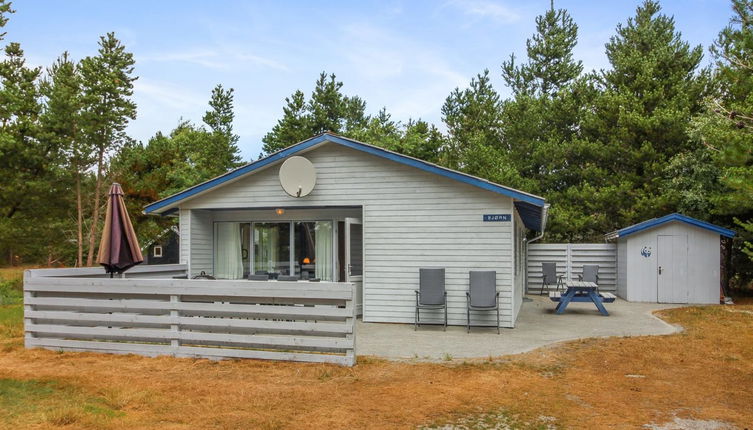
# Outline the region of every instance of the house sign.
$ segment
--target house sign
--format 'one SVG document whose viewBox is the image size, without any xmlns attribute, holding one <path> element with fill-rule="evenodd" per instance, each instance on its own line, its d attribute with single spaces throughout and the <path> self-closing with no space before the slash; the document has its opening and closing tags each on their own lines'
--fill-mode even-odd
<svg viewBox="0 0 753 430">
<path fill-rule="evenodd" d="M 484 214 L 483 217 L 483 221 L 486 222 L 510 222 L 511 220 L 511 215 L 509 214 Z"/>
</svg>

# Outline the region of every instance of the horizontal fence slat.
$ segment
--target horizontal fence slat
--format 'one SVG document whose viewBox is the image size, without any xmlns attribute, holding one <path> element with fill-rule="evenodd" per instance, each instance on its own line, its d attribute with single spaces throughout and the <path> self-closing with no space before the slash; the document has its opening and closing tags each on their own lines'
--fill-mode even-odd
<svg viewBox="0 0 753 430">
<path fill-rule="evenodd" d="M 354 287 L 351 283 L 205 280 L 150 278 L 102 279 L 90 276 L 92 268 L 79 270 L 84 277 L 76 277 L 76 269 L 29 272 L 24 276 L 26 346 L 82 351 L 189 357 L 274 359 L 336 363 L 350 365 L 355 363 L 355 326 Z M 155 269 L 152 273 L 166 273 Z"/>
<path fill-rule="evenodd" d="M 54 350 L 87 351 L 121 354 L 137 354 L 151 356 L 168 355 L 189 358 L 243 358 L 269 360 L 278 360 L 337 364 L 351 366 L 355 364 L 355 358 L 351 355 L 316 354 L 295 352 L 284 352 L 257 350 L 245 350 L 225 348 L 207 348 L 180 346 L 176 347 L 171 347 L 167 345 L 127 344 L 111 342 L 89 341 L 80 341 L 50 338 L 35 338 L 27 340 L 27 346 L 45 348 Z"/>
<path fill-rule="evenodd" d="M 584 265 L 599 265 L 599 289 L 603 291 L 615 291 L 617 275 L 617 250 L 615 244 L 537 244 L 528 245 L 527 254 L 527 292 L 532 293 L 538 293 L 541 289 L 541 285 L 543 277 L 543 271 L 542 262 L 555 262 L 557 266 L 557 274 L 563 276 L 564 280 L 578 280 L 578 275 L 582 274 Z M 557 285 L 552 285 L 549 289 L 554 289 Z"/>
<path fill-rule="evenodd" d="M 68 278 L 32 278 L 25 283 L 25 290 L 33 292 L 105 293 L 115 294 L 119 293 L 152 295 L 156 294 L 165 295 L 181 295 L 185 296 L 198 295 L 204 296 L 251 297 L 306 298 L 347 300 L 352 298 L 352 289 L 342 288 L 343 284 L 314 282 L 293 282 L 225 281 L 185 280 L 150 279 L 113 279 L 109 280 Z M 265 286 L 254 285 L 258 283 Z"/>
</svg>

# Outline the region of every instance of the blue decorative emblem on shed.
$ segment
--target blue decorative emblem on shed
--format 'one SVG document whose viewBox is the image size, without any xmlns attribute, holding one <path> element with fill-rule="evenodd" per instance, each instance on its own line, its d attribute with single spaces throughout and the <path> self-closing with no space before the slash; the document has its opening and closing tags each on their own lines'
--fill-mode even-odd
<svg viewBox="0 0 753 430">
<path fill-rule="evenodd" d="M 651 256 L 652 252 L 651 247 L 646 247 L 644 246 L 641 251 L 641 255 L 646 258 L 648 258 Z"/>
<path fill-rule="evenodd" d="M 507 222 L 511 221 L 511 214 L 484 214 L 483 217 L 483 221 L 486 222 Z"/>
</svg>

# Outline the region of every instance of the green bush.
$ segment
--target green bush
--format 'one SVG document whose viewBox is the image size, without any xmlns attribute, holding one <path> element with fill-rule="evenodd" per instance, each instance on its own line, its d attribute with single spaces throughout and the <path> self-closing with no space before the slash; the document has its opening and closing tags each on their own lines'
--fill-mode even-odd
<svg viewBox="0 0 753 430">
<path fill-rule="evenodd" d="M 7 281 L 0 279 L 0 305 L 19 304 L 23 302 L 23 284 L 22 280 L 17 280 Z"/>
</svg>

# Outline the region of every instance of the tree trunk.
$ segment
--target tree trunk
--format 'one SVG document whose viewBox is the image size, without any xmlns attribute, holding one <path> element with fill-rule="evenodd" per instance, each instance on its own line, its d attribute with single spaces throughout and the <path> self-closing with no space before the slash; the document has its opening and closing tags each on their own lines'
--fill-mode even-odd
<svg viewBox="0 0 753 430">
<path fill-rule="evenodd" d="M 77 164 L 76 169 L 76 190 L 77 222 L 77 254 L 76 267 L 83 267 L 83 210 L 82 206 L 81 183 L 81 173 L 80 168 Z"/>
<path fill-rule="evenodd" d="M 92 213 L 92 223 L 89 235 L 89 246 L 87 260 L 87 266 L 92 267 L 94 264 L 94 259 L 95 243 L 98 230 L 98 224 L 100 213 L 100 198 L 103 166 L 104 160 L 104 148 L 100 148 L 98 155 L 98 164 L 95 188 L 95 192 L 94 205 Z"/>
</svg>

